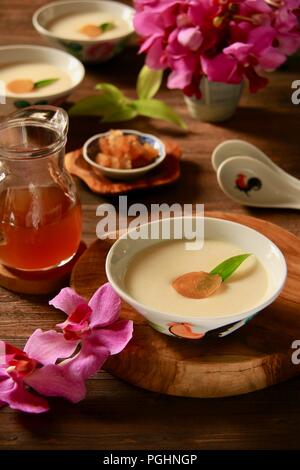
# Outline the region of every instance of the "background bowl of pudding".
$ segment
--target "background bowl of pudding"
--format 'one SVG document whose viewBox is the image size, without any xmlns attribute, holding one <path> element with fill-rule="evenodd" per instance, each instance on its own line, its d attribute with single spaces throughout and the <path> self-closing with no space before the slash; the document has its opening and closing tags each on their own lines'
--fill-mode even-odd
<svg viewBox="0 0 300 470">
<path fill-rule="evenodd" d="M 195 250 L 187 249 L 186 240 L 174 240 L 174 224 L 185 222 L 195 223 L 195 218 L 183 217 L 174 219 L 164 219 L 148 223 L 121 236 L 114 244 L 107 255 L 106 264 L 107 278 L 120 297 L 145 317 L 153 328 L 162 333 L 177 337 L 196 340 L 206 336 L 223 337 L 238 329 L 275 300 L 283 288 L 287 274 L 287 268 L 284 256 L 277 246 L 262 234 L 244 225 L 216 218 L 204 217 L 204 248 Z M 172 280 L 188 272 L 203 271 L 209 272 L 225 259 L 243 253 L 250 253 L 254 255 L 245 260 L 231 277 L 224 281 L 218 291 L 204 299 L 190 299 L 179 294 L 172 286 Z M 170 229 L 170 240 L 162 240 L 162 231 Z M 137 229 L 144 234 L 144 239 L 138 237 Z M 151 233 L 159 234 L 155 239 L 151 237 Z"/>
<path fill-rule="evenodd" d="M 141 144 L 145 144 L 154 149 L 157 155 L 151 163 L 135 168 L 126 169 L 109 167 L 99 163 L 97 156 L 101 153 L 100 143 L 102 138 L 104 138 L 117 131 L 110 131 L 92 136 L 91 138 L 87 140 L 83 147 L 83 157 L 91 166 L 109 178 L 116 180 L 124 181 L 136 179 L 142 177 L 162 163 L 166 156 L 165 146 L 162 141 L 155 136 L 130 129 L 123 129 L 120 131 L 125 136 L 135 136 Z M 114 158 L 118 161 L 117 154 Z"/>
<path fill-rule="evenodd" d="M 80 1 L 69 0 L 50 3 L 37 10 L 33 16 L 33 24 L 36 30 L 56 47 L 62 48 L 84 62 L 91 62 L 98 63 L 106 61 L 121 52 L 128 42 L 134 30 L 133 25 L 133 21 L 134 10 L 129 6 L 113 1 L 90 0 Z"/>
<path fill-rule="evenodd" d="M 26 107 L 32 105 L 40 105 L 45 104 L 60 105 L 73 91 L 81 82 L 84 78 L 85 72 L 84 68 L 81 62 L 68 53 L 57 49 L 46 47 L 29 45 L 0 46 L 0 73 L 3 89 L 0 94 L 3 96 L 3 103 L 0 107 L 0 115 L 5 115 L 17 109 Z"/>
</svg>

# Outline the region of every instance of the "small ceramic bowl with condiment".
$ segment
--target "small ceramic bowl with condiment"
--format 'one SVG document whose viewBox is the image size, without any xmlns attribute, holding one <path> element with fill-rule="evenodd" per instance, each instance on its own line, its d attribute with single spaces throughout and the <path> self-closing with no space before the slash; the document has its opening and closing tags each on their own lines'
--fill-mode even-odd
<svg viewBox="0 0 300 470">
<path fill-rule="evenodd" d="M 49 3 L 37 10 L 33 16 L 33 24 L 36 30 L 56 47 L 62 48 L 84 62 L 91 62 L 98 63 L 106 61 L 110 59 L 122 51 L 130 39 L 134 31 L 133 24 L 133 19 L 134 11 L 131 7 L 115 1 L 101 0 L 87 0 L 83 1 L 69 0 Z"/>
<path fill-rule="evenodd" d="M 146 318 L 150 325 L 159 332 L 172 336 L 193 340 L 201 339 L 205 336 L 221 338 L 237 330 L 274 301 L 283 289 L 287 274 L 286 261 L 281 251 L 272 241 L 257 231 L 244 225 L 227 220 L 207 217 L 189 217 L 185 216 L 172 219 L 168 218 L 153 221 L 137 227 L 122 235 L 114 244 L 107 255 L 106 264 L 107 278 L 120 297 Z M 196 281 L 194 277 L 201 273 L 205 275 L 206 283 Z M 198 237 L 193 241 L 190 236 L 191 229 L 197 234 L 203 233 L 203 237 Z M 244 261 L 229 274 L 238 257 Z M 222 275 L 220 281 L 213 291 L 208 292 L 211 286 Z M 188 292 L 181 287 L 192 287 Z"/>
<path fill-rule="evenodd" d="M 165 146 L 162 141 L 153 135 L 129 129 L 123 129 L 121 130 L 113 130 L 95 135 L 86 141 L 83 147 L 83 157 L 93 168 L 109 178 L 115 180 L 131 180 L 143 177 L 162 163 L 166 156 Z"/>
<path fill-rule="evenodd" d="M 11 46 L 0 46 L 0 102 L 0 115 L 6 115 L 18 109 L 33 105 L 45 105 L 47 104 L 58 105 L 62 104 L 65 100 L 82 81 L 85 74 L 85 70 L 81 62 L 68 53 L 57 49 L 46 47 L 30 45 L 9 45 Z"/>
</svg>

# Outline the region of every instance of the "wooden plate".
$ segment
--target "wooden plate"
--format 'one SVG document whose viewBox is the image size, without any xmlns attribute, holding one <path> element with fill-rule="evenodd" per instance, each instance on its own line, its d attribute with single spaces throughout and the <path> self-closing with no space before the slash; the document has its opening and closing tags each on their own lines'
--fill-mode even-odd
<svg viewBox="0 0 300 470">
<path fill-rule="evenodd" d="M 179 161 L 181 157 L 181 149 L 173 140 L 165 140 L 167 154 L 165 160 L 155 169 L 141 178 L 124 182 L 111 180 L 95 169 L 84 160 L 81 149 L 70 152 L 65 155 L 65 165 L 67 170 L 72 174 L 84 181 L 93 192 L 104 195 L 113 195 L 125 193 L 136 190 L 147 189 L 173 183 L 180 177 L 180 166 Z"/>
<path fill-rule="evenodd" d="M 292 347 L 294 340 L 300 339 L 300 240 L 289 232 L 275 225 L 262 220 L 239 214 L 209 213 L 207 215 L 238 222 L 258 230 L 275 242 L 285 255 L 288 266 L 288 278 L 284 290 L 278 299 L 245 326 L 226 337 L 214 339 L 207 337 L 199 341 L 185 340 L 170 337 L 154 331 L 140 315 L 124 302 L 122 306 L 122 316 L 133 320 L 135 324 L 133 339 L 122 353 L 109 359 L 104 368 L 114 375 L 139 387 L 158 392 L 173 395 L 195 397 L 218 397 L 242 394 L 261 389 L 285 380 L 300 373 L 300 364 L 293 364 L 292 356 L 295 351 Z M 106 280 L 104 264 L 106 255 L 111 242 L 97 240 L 82 256 L 74 268 L 71 278 L 72 286 L 81 294 L 88 298 Z"/>
</svg>

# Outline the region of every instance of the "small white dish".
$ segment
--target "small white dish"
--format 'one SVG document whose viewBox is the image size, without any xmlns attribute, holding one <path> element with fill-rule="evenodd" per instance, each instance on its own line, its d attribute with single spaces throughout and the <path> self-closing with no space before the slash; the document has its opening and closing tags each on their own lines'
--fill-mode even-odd
<svg viewBox="0 0 300 470">
<path fill-rule="evenodd" d="M 41 35 L 55 46 L 64 49 L 82 61 L 87 62 L 100 63 L 110 59 L 122 51 L 128 42 L 134 31 L 133 24 L 134 9 L 124 4 L 115 1 L 103 0 L 87 0 L 81 1 L 77 0 L 67 0 L 48 3 L 39 9 L 34 13 L 32 21 L 34 27 Z M 115 36 L 108 39 L 102 38 L 74 38 L 63 35 L 55 34 L 49 29 L 49 24 L 58 18 L 63 17 L 71 13 L 85 13 L 90 11 L 99 11 L 125 21 L 128 25 L 128 29 L 121 34 Z"/>
<path fill-rule="evenodd" d="M 109 131 L 95 135 L 86 141 L 83 147 L 83 158 L 92 166 L 103 173 L 103 174 L 112 179 L 121 180 L 130 180 L 140 178 L 155 168 L 162 163 L 166 156 L 165 146 L 162 141 L 153 135 L 140 132 L 135 130 L 127 129 L 122 129 L 123 134 L 128 135 L 135 135 L 142 141 L 151 145 L 158 151 L 159 155 L 153 163 L 139 168 L 131 169 L 115 169 L 103 166 L 97 163 L 94 159 L 99 151 L 100 151 L 98 143 L 100 138 L 109 135 Z"/>
<path fill-rule="evenodd" d="M 146 318 L 152 327 L 162 333 L 172 336 L 172 328 L 174 331 L 174 325 L 189 332 L 191 336 L 181 336 L 190 339 L 199 339 L 205 335 L 223 337 L 239 328 L 274 301 L 282 290 L 287 276 L 287 266 L 283 254 L 273 242 L 259 232 L 241 224 L 216 218 L 204 217 L 204 239 L 217 238 L 225 242 L 230 242 L 237 245 L 245 252 L 254 254 L 260 261 L 266 270 L 268 278 L 268 286 L 266 294 L 254 308 L 242 311 L 237 314 L 222 316 L 222 312 L 218 312 L 213 316 L 204 316 L 200 317 L 180 315 L 169 312 L 158 311 L 137 301 L 127 293 L 125 282 L 125 278 L 128 267 L 136 255 L 146 248 L 165 241 L 161 239 L 139 238 L 138 233 L 147 231 L 139 227 L 121 236 L 110 249 L 106 261 L 106 275 L 113 288 L 124 301 L 128 303 Z M 145 224 L 143 228 L 147 227 L 149 233 L 159 233 L 160 235 L 171 226 L 171 240 L 173 235 L 174 224 L 170 223 L 170 219 L 166 218 Z M 184 219 L 192 219 L 190 216 Z"/>
<path fill-rule="evenodd" d="M 81 62 L 71 55 L 63 51 L 56 49 L 47 47 L 31 45 L 10 45 L 10 46 L 0 46 L 0 67 L 5 65 L 21 63 L 22 64 L 43 63 L 58 67 L 65 71 L 69 76 L 71 84 L 67 87 L 56 93 L 51 93 L 47 92 L 47 87 L 41 90 L 38 97 L 31 93 L 17 93 L 19 94 L 7 93 L 4 88 L 4 103 L 0 105 L 0 115 L 6 115 L 18 109 L 33 105 L 44 105 L 48 104 L 55 105 L 61 105 L 65 100 L 83 80 L 85 73 L 85 69 Z"/>
</svg>

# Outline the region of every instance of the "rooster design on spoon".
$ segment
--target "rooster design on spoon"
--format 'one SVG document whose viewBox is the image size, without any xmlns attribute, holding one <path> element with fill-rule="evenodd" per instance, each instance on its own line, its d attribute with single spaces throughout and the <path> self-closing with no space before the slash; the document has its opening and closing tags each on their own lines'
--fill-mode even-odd
<svg viewBox="0 0 300 470">
<path fill-rule="evenodd" d="M 261 180 L 257 177 L 250 177 L 248 180 L 245 174 L 239 173 L 236 178 L 235 181 L 236 188 L 243 192 L 249 197 L 249 192 L 253 190 L 257 191 L 261 189 L 262 185 L 262 184 Z"/>
</svg>

